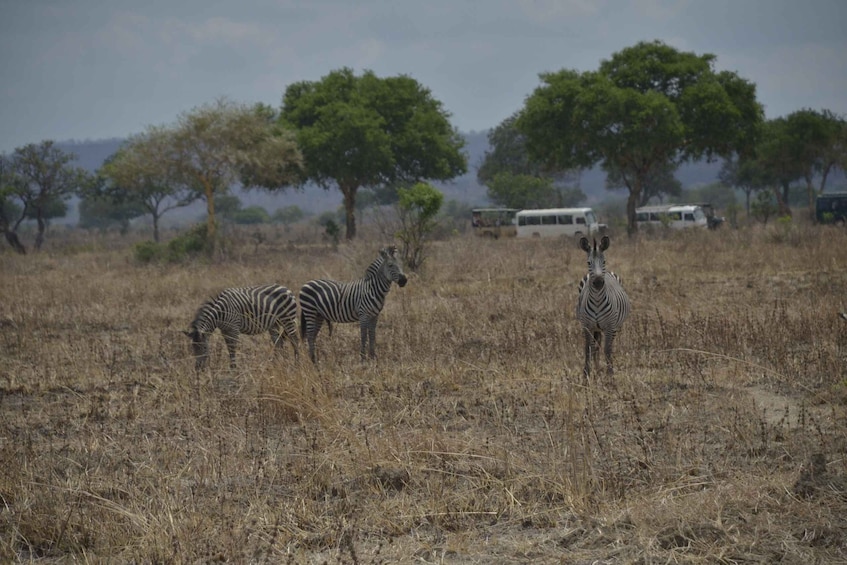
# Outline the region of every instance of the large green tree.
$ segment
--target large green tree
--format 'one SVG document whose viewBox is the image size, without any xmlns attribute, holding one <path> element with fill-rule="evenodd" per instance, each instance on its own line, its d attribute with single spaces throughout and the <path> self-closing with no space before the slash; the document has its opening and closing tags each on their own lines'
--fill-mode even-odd
<svg viewBox="0 0 847 565">
<path fill-rule="evenodd" d="M 74 195 L 86 190 L 93 181 L 93 177 L 82 168 L 71 164 L 76 160 L 76 156 L 59 149 L 52 140 L 45 140 L 38 144 L 30 144 L 15 149 L 9 160 L 10 174 L 14 175 L 15 184 L 12 194 L 21 200 L 23 207 L 23 217 L 33 218 L 37 223 L 37 233 L 35 241 L 35 250 L 40 249 L 43 243 L 48 219 L 55 216 L 57 210 L 67 211 L 67 207 L 57 209 Z M 20 218 L 15 226 L 20 223 Z"/>
<path fill-rule="evenodd" d="M 207 208 L 207 236 L 213 246 L 215 241 L 215 196 L 227 193 L 232 185 L 239 182 L 246 188 L 259 187 L 271 190 L 283 188 L 295 182 L 301 176 L 302 157 L 293 134 L 273 122 L 274 116 L 265 105 L 248 106 L 221 99 L 213 103 L 202 106 L 181 115 L 171 134 L 171 144 L 167 167 L 173 167 L 175 178 L 205 199 Z"/>
<path fill-rule="evenodd" d="M 730 72 L 716 72 L 713 67 L 715 57 L 680 51 L 659 41 L 639 43 L 616 53 L 608 60 L 602 61 L 597 71 L 583 72 L 565 70 L 541 74 L 542 84 L 527 99 L 517 121 L 518 129 L 525 134 L 529 156 L 550 168 L 590 167 L 600 163 L 607 170 L 617 171 L 628 190 L 627 212 L 629 231 L 636 231 L 635 210 L 650 176 L 664 167 L 692 160 L 752 151 L 764 110 L 756 100 L 755 85 Z"/>
<path fill-rule="evenodd" d="M 160 239 L 159 226 L 161 217 L 168 211 L 189 205 L 202 195 L 179 177 L 175 149 L 174 129 L 158 126 L 152 126 L 142 133 L 131 136 L 114 155 L 107 160 L 97 173 L 105 180 L 98 194 L 92 196 L 91 213 L 105 212 L 122 215 L 139 209 L 152 217 L 153 239 L 158 243 Z M 112 199 L 111 207 L 101 200 Z"/>
<path fill-rule="evenodd" d="M 305 174 L 301 182 L 311 181 L 326 189 L 337 187 L 343 194 L 346 219 L 346 239 L 353 239 L 356 233 L 355 208 L 359 188 L 402 187 L 424 180 L 448 180 L 466 172 L 466 158 L 462 151 L 464 140 L 450 122 L 448 113 L 429 91 L 412 78 L 404 75 L 380 79 L 370 70 L 357 77 L 349 67 L 330 72 L 319 81 L 304 81 L 291 84 L 284 92 L 280 123 L 297 130 L 297 140 L 305 161 Z"/>
</svg>

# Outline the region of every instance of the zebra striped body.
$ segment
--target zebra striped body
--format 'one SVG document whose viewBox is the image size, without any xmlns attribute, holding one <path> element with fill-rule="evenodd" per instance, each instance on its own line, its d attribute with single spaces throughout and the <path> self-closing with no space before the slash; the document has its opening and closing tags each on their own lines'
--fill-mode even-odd
<svg viewBox="0 0 847 565">
<path fill-rule="evenodd" d="M 217 296 L 200 307 L 186 334 L 190 337 L 198 371 L 206 366 L 209 354 L 209 338 L 215 329 L 220 329 L 228 350 L 231 368 L 236 368 L 236 350 L 240 334 L 254 335 L 268 331 L 272 341 L 281 350 L 284 336 L 291 342 L 296 356 L 298 352 L 298 340 L 296 326 L 297 303 L 293 294 L 287 287 L 274 284 L 252 287 L 228 288 L 220 292 Z"/>
<path fill-rule="evenodd" d="M 576 310 L 576 316 L 582 326 L 585 339 L 585 357 L 584 374 L 587 378 L 590 373 L 590 360 L 593 351 L 596 364 L 599 368 L 599 349 L 601 338 L 605 336 L 604 349 L 608 375 L 613 375 L 612 355 L 614 339 L 630 312 L 630 302 L 622 286 L 620 278 L 611 271 L 606 271 L 604 251 L 609 248 L 610 240 L 608 236 L 603 236 L 600 243 L 599 250 L 595 239 L 593 249 L 585 237 L 580 239 L 580 247 L 588 254 L 588 274 L 584 276 L 579 285 L 579 294 Z"/>
<path fill-rule="evenodd" d="M 331 323 L 359 323 L 361 332 L 361 359 L 365 359 L 366 347 L 370 358 L 375 358 L 375 332 L 378 318 L 393 281 L 401 287 L 405 286 L 407 280 L 396 257 L 396 248 L 392 246 L 381 250 L 378 258 L 368 267 L 364 278 L 351 282 L 340 282 L 324 279 L 310 281 L 304 284 L 299 295 L 301 314 L 301 336 L 308 342 L 310 359 L 316 363 L 315 343 L 317 335 L 325 321 L 331 334 Z"/>
</svg>

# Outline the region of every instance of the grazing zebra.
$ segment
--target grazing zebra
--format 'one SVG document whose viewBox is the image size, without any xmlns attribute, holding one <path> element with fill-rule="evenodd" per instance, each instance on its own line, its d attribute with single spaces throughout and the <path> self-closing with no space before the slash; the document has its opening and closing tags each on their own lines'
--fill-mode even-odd
<svg viewBox="0 0 847 565">
<path fill-rule="evenodd" d="M 326 321 L 331 335 L 332 322 L 343 323 L 359 322 L 361 332 L 361 359 L 365 360 L 366 344 L 370 358 L 375 358 L 375 336 L 378 317 L 383 307 L 392 282 L 396 282 L 401 287 L 406 285 L 407 279 L 396 256 L 396 246 L 391 246 L 380 250 L 378 258 L 367 268 L 364 278 L 351 282 L 339 282 L 332 280 L 311 280 L 303 285 L 299 294 L 301 313 L 301 336 L 308 341 L 310 359 L 316 363 L 315 344 L 316 338 L 324 321 Z"/>
<path fill-rule="evenodd" d="M 585 338 L 585 357 L 584 374 L 587 379 L 590 373 L 590 358 L 593 350 L 596 365 L 599 369 L 599 350 L 601 335 L 605 335 L 605 352 L 608 375 L 613 375 L 612 354 L 615 335 L 621 328 L 630 311 L 630 302 L 621 284 L 620 278 L 611 271 L 606 271 L 604 251 L 610 246 L 610 238 L 604 235 L 601 239 L 599 249 L 595 240 L 592 248 L 587 238 L 583 236 L 579 242 L 580 248 L 586 252 L 588 257 L 588 274 L 580 281 L 576 315 L 582 326 Z"/>
<path fill-rule="evenodd" d="M 216 328 L 220 328 L 228 350 L 231 368 L 236 369 L 236 349 L 240 334 L 254 335 L 268 331 L 275 346 L 281 350 L 284 336 L 291 342 L 297 357 L 298 351 L 298 340 L 296 326 L 297 303 L 293 294 L 287 287 L 274 284 L 252 287 L 227 288 L 200 307 L 188 331 L 184 332 L 191 340 L 192 351 L 196 359 L 195 369 L 199 371 L 206 366 L 209 355 L 209 338 Z"/>
</svg>

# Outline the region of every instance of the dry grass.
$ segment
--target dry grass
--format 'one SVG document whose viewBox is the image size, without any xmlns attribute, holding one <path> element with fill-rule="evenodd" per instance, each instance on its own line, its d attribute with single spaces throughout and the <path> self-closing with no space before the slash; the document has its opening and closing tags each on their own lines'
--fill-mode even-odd
<svg viewBox="0 0 847 565">
<path fill-rule="evenodd" d="M 585 257 L 571 241 L 490 241 L 462 238 L 436 244 L 424 272 L 390 293 L 377 333 L 379 361 L 364 366 L 358 361 L 358 327 L 343 324 L 319 335 L 320 367 L 294 360 L 289 349 L 275 359 L 266 336 L 243 338 L 237 372 L 228 371 L 221 337 L 213 337 L 212 371 L 195 376 L 183 330 L 202 301 L 223 287 L 278 281 L 294 289 L 318 275 L 348 280 L 360 276 L 382 242 L 370 237 L 335 252 L 321 245 L 289 244 L 279 232 L 257 247 L 246 236 L 224 263 L 142 267 L 131 262 L 129 249 L 88 236 L 27 257 L 0 252 L 0 561 L 367 563 L 416 562 L 483 563 L 826 563 L 847 561 L 847 324 L 836 315 L 847 308 L 847 234 L 833 229 L 776 228 L 613 240 L 609 266 L 621 275 L 635 308 L 618 342 L 615 378 L 581 383 L 582 339 L 572 308 Z"/>
</svg>

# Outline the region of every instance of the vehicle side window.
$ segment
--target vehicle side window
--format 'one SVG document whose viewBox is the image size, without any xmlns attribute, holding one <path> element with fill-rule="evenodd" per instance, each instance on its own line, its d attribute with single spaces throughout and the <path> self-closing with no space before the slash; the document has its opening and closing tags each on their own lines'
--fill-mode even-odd
<svg viewBox="0 0 847 565">
<path fill-rule="evenodd" d="M 694 217 L 693 213 L 685 213 L 684 216 L 684 220 L 687 221 L 693 222 L 694 221 Z"/>
<path fill-rule="evenodd" d="M 569 215 L 559 215 L 558 218 L 558 223 L 561 225 L 569 225 L 573 224 L 573 216 Z"/>
<path fill-rule="evenodd" d="M 585 218 L 583 217 L 577 217 L 576 219 L 576 223 L 579 224 L 584 225 L 585 223 Z"/>
</svg>

